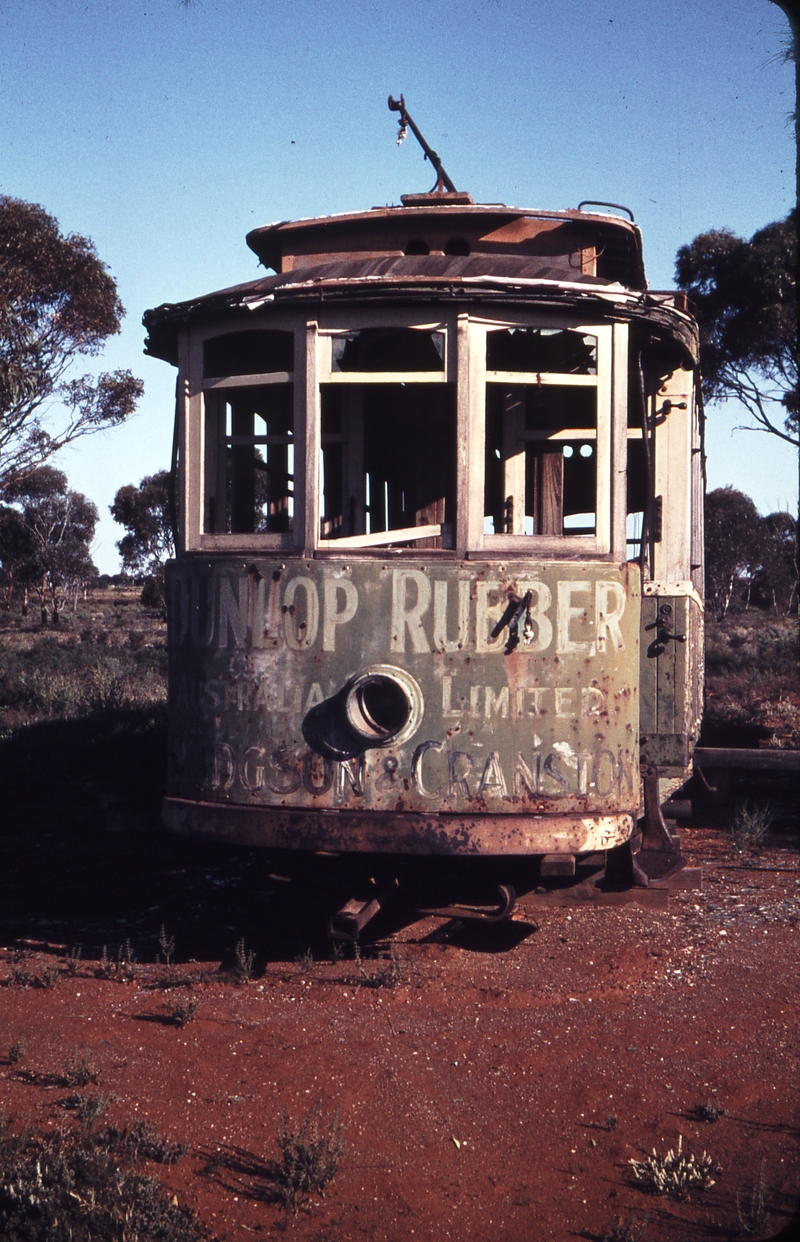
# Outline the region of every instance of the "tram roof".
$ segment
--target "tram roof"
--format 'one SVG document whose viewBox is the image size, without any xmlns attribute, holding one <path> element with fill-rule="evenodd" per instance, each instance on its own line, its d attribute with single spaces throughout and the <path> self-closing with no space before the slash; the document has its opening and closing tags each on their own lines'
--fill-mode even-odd
<svg viewBox="0 0 800 1242">
<path fill-rule="evenodd" d="M 575 210 L 558 212 L 516 208 L 498 204 L 474 204 L 466 193 L 404 196 L 403 206 L 374 208 L 370 211 L 275 223 L 252 230 L 246 240 L 264 265 L 276 273 L 176 304 L 165 304 L 144 314 L 147 353 L 177 364 L 177 333 L 180 325 L 255 310 L 267 304 L 314 300 L 467 299 L 539 300 L 565 305 L 599 299 L 619 304 L 648 302 L 653 309 L 669 305 L 674 333 L 674 308 L 685 310 L 680 294 L 647 294 L 639 228 L 621 217 Z M 692 329 L 687 317 L 684 344 L 691 348 Z"/>
</svg>

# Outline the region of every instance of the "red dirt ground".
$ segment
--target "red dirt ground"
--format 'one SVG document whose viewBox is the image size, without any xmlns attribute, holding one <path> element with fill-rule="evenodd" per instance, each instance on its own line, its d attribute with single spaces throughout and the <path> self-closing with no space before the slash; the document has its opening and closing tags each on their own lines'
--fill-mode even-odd
<svg viewBox="0 0 800 1242">
<path fill-rule="evenodd" d="M 298 1242 L 434 1242 L 532 1242 L 604 1237 L 614 1217 L 648 1221 L 644 1242 L 689 1242 L 740 1237 L 736 1191 L 748 1199 L 763 1160 L 771 1219 L 760 1236 L 772 1237 L 789 1225 L 800 1196 L 800 1075 L 798 1071 L 798 856 L 795 842 L 732 858 L 721 832 L 682 829 L 683 852 L 704 869 L 704 889 L 672 897 L 667 913 L 635 907 L 518 909 L 513 922 L 477 930 L 433 917 L 394 931 L 395 986 L 366 986 L 368 977 L 391 974 L 387 959 L 293 961 L 292 948 L 263 947 L 252 915 L 247 940 L 258 950 L 256 978 L 238 986 L 212 961 L 136 964 L 132 982 L 98 978 L 89 955 L 48 989 L 30 984 L 63 959 L 68 937 L 81 932 L 79 913 L 38 921 L 39 934 L 10 935 L 8 918 L 0 931 L 0 1108 L 43 1128 L 65 1124 L 63 1068 L 68 1049 L 89 1047 L 100 1070 L 94 1092 L 111 1097 L 108 1117 L 121 1124 L 143 1117 L 191 1150 L 181 1164 L 151 1169 L 219 1238 L 234 1242 L 283 1230 Z M 298 1119 L 319 1103 L 323 1127 L 338 1109 L 344 1128 L 345 1156 L 324 1198 L 292 1218 L 270 1200 L 269 1168 L 282 1109 Z M 713 1188 L 683 1201 L 647 1194 L 632 1182 L 628 1161 L 676 1145 L 681 1134 L 685 1152 L 708 1152 L 722 1169 Z M 289 916 L 295 886 L 260 877 L 254 889 L 264 923 Z M 201 1001 L 197 1016 L 181 1030 L 164 1020 L 180 985 Z M 177 918 L 166 891 L 148 898 L 149 928 Z M 107 934 L 108 920 L 87 909 L 88 937 Z M 695 1110 L 710 1100 L 725 1110 L 716 1122 L 702 1121 Z M 183 900 L 200 908 L 200 897 L 178 868 Z M 5 1053 L 20 1037 L 28 1041 L 23 1060 L 11 1065 Z M 245 907 L 237 877 L 214 878 L 212 867 L 205 884 L 232 885 Z M 125 911 L 117 936 L 136 935 L 136 921 Z M 187 944 L 215 943 L 206 923 Z M 242 927 L 224 926 L 231 944 Z M 61 949 L 52 928 L 61 925 Z"/>
</svg>

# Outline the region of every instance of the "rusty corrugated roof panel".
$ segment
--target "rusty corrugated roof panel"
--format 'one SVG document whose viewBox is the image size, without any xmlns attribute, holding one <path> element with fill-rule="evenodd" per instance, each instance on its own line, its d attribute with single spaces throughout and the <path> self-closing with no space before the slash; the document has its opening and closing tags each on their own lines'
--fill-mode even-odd
<svg viewBox="0 0 800 1242">
<path fill-rule="evenodd" d="M 379 256 L 333 259 L 247 282 L 176 304 L 166 304 L 145 313 L 143 321 L 149 333 L 145 352 L 177 364 L 177 327 L 181 323 L 239 309 L 245 314 L 266 302 L 312 297 L 362 297 L 368 292 L 378 295 L 390 292 L 394 296 L 424 292 L 428 297 L 462 295 L 476 298 L 494 293 L 511 296 L 516 288 L 530 297 L 537 288 L 542 296 L 581 300 L 596 295 L 622 304 L 649 305 L 651 318 L 667 300 L 663 294 L 651 298 L 642 291 L 632 290 L 620 283 L 574 271 L 568 255 L 475 254 L 468 256 Z"/>
</svg>

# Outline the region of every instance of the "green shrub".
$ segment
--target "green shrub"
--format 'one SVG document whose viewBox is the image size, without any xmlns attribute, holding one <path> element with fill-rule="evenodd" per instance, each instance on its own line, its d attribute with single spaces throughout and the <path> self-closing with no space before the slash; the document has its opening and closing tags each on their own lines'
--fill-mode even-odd
<svg viewBox="0 0 800 1242">
<path fill-rule="evenodd" d="M 337 1112 L 327 1133 L 320 1133 L 320 1104 L 305 1117 L 300 1124 L 290 1122 L 288 1111 L 284 1110 L 276 1139 L 281 1158 L 271 1166 L 270 1175 L 275 1187 L 275 1198 L 286 1208 L 294 1213 L 314 1194 L 321 1194 L 336 1174 L 343 1152 L 343 1129 Z"/>
<path fill-rule="evenodd" d="M 81 1125 L 36 1136 L 26 1133 L 13 1135 L 10 1125 L 0 1120 L 0 1230 L 3 1242 L 167 1242 L 201 1242 L 211 1236 L 188 1209 L 180 1208 L 153 1177 L 143 1174 L 137 1166 L 145 1159 L 161 1158 L 151 1152 L 162 1149 L 142 1122 L 129 1131 Z"/>
</svg>

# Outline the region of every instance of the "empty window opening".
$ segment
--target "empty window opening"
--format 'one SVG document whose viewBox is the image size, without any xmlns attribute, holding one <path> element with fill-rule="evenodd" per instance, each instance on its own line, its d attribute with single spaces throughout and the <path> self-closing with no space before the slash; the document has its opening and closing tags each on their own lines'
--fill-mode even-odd
<svg viewBox="0 0 800 1242">
<path fill-rule="evenodd" d="M 444 247 L 444 255 L 455 256 L 469 256 L 471 252 L 470 246 L 466 239 L 459 237 L 449 238 Z"/>
<path fill-rule="evenodd" d="M 487 334 L 487 370 L 584 375 L 597 375 L 597 337 L 570 330 L 519 327 L 491 330 Z"/>
<path fill-rule="evenodd" d="M 398 542 L 410 547 L 452 547 L 455 512 L 455 393 L 453 385 L 387 383 L 371 385 L 321 385 L 321 538 L 326 540 L 351 539 L 364 546 L 383 546 Z M 426 534 L 414 537 L 415 528 L 428 527 Z"/>
<path fill-rule="evenodd" d="M 417 238 L 409 240 L 404 250 L 405 256 L 426 256 L 430 254 L 430 248 L 427 242 L 422 239 Z"/>
<path fill-rule="evenodd" d="M 596 454 L 597 422 L 597 396 L 595 388 L 549 385 L 522 385 L 511 388 L 493 383 L 487 385 L 484 532 L 488 534 L 563 536 L 595 536 L 597 481 Z"/>
<path fill-rule="evenodd" d="M 291 531 L 293 525 L 294 503 L 293 385 L 287 383 L 230 389 L 224 393 L 206 393 L 206 481 L 205 530 L 210 533 L 275 533 Z"/>
<path fill-rule="evenodd" d="M 230 333 L 208 339 L 203 344 L 203 374 L 205 378 L 245 375 L 257 375 L 280 372 L 292 372 L 294 367 L 294 337 L 292 332 L 271 330 L 249 330 Z"/>
<path fill-rule="evenodd" d="M 371 328 L 332 337 L 331 368 L 333 372 L 409 372 L 442 371 L 444 367 L 445 338 L 443 332 L 419 330 L 407 328 Z"/>
</svg>

